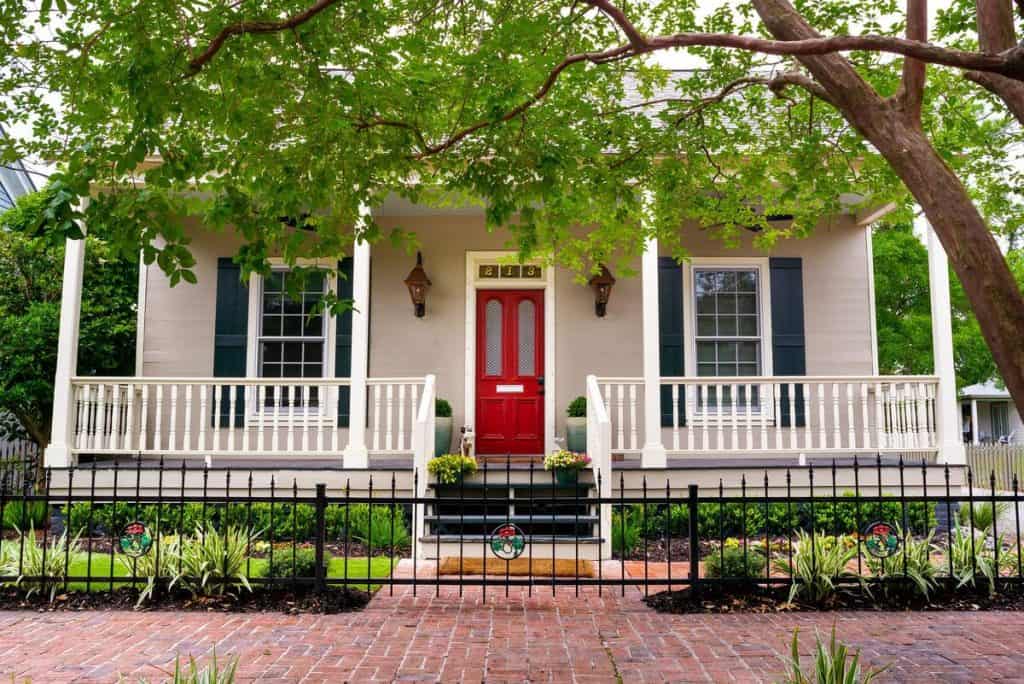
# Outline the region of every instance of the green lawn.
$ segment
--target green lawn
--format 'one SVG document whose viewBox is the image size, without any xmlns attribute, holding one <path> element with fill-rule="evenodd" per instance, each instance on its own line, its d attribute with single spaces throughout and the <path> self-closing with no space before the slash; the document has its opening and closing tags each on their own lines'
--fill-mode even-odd
<svg viewBox="0 0 1024 684">
<path fill-rule="evenodd" d="M 388 577 L 392 563 L 391 559 L 384 557 L 364 558 L 353 558 L 331 557 L 328 566 L 328 578 L 349 578 L 348 586 L 366 589 L 368 585 L 354 581 L 376 578 Z M 90 577 L 89 591 L 102 591 L 108 589 L 111 573 L 110 554 L 93 554 L 91 564 L 86 554 L 79 554 L 71 560 L 68 577 Z M 267 559 L 253 558 L 250 563 L 250 578 L 261 577 L 266 574 L 268 563 Z M 113 577 L 129 577 L 131 574 L 122 562 L 114 558 Z M 82 581 L 69 582 L 69 590 L 86 591 L 86 582 Z M 369 585 L 369 590 L 374 591 L 380 588 L 379 584 Z M 115 582 L 115 588 L 127 584 Z"/>
</svg>

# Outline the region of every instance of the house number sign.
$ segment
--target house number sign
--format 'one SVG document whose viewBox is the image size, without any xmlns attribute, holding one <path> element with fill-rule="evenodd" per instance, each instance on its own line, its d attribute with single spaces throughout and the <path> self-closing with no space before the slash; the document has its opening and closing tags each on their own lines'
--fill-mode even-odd
<svg viewBox="0 0 1024 684">
<path fill-rule="evenodd" d="M 894 526 L 887 522 L 875 521 L 866 526 L 864 532 L 864 543 L 867 550 L 871 555 L 877 558 L 888 558 L 896 554 L 900 548 L 901 542 Z"/>
<path fill-rule="evenodd" d="M 515 264 L 481 264 L 478 268 L 478 278 L 483 279 L 541 279 L 543 275 L 543 270 L 541 266 L 528 264 L 523 265 Z"/>
</svg>

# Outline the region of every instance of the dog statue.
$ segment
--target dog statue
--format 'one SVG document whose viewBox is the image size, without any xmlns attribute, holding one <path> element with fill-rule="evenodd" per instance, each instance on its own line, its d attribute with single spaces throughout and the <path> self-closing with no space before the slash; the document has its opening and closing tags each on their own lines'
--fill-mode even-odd
<svg viewBox="0 0 1024 684">
<path fill-rule="evenodd" d="M 460 452 L 463 456 L 472 457 L 474 456 L 474 434 L 473 429 L 467 426 L 463 426 L 461 429 Z"/>
</svg>

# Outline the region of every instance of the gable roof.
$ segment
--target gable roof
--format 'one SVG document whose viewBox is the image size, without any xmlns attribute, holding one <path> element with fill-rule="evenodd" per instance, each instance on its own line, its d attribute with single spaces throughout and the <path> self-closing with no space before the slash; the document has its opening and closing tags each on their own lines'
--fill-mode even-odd
<svg viewBox="0 0 1024 684">
<path fill-rule="evenodd" d="M 968 399 L 1005 399 L 1009 401 L 1010 395 L 1007 389 L 998 387 L 994 380 L 989 380 L 983 383 L 978 383 L 962 388 L 959 393 L 961 398 Z"/>
</svg>

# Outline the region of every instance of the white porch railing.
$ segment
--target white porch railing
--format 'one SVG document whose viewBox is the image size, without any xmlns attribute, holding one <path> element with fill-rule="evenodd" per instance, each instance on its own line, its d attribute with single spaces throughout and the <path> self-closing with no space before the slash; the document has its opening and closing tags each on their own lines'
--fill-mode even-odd
<svg viewBox="0 0 1024 684">
<path fill-rule="evenodd" d="M 347 428 L 339 425 L 339 408 L 347 409 L 349 381 L 344 378 L 311 380 L 224 378 L 114 378 L 78 377 L 71 379 L 74 404 L 71 448 L 73 453 L 183 456 L 228 455 L 281 455 L 291 457 L 337 455 L 347 446 Z M 423 378 L 371 378 L 367 382 L 369 398 L 367 444 L 370 455 L 413 455 L 413 425 L 425 382 Z"/>
<path fill-rule="evenodd" d="M 660 384 L 664 401 L 670 401 L 671 418 L 661 434 L 668 454 L 828 453 L 845 454 L 911 450 L 936 451 L 938 447 L 935 412 L 938 378 L 930 376 L 858 376 L 854 377 L 782 376 L 778 377 L 710 378 L 663 377 Z M 612 453 L 640 453 L 643 442 L 643 378 L 595 378 L 596 394 L 610 417 Z"/>
<path fill-rule="evenodd" d="M 598 495 L 602 498 L 610 498 L 612 493 L 612 425 L 601 394 L 601 389 L 595 376 L 591 375 L 586 378 L 587 404 L 587 452 L 591 459 L 591 466 L 594 476 L 594 482 L 599 486 Z M 602 542 L 602 554 L 607 553 L 609 558 L 611 551 L 611 506 L 599 506 L 601 521 L 600 529 L 609 531 Z"/>
</svg>

